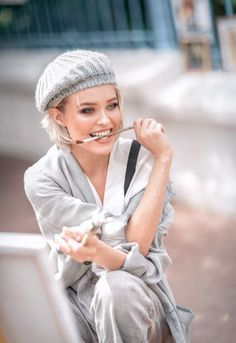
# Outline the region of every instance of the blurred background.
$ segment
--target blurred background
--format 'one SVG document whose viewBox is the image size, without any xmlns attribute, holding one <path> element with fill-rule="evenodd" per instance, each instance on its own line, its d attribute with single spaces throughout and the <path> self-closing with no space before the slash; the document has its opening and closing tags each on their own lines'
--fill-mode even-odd
<svg viewBox="0 0 236 343">
<path fill-rule="evenodd" d="M 34 103 L 34 91 L 37 80 L 46 66 L 52 59 L 65 50 L 78 48 L 102 51 L 110 57 L 125 99 L 124 124 L 130 124 L 136 117 L 153 117 L 162 122 L 174 147 L 175 155 L 171 175 L 176 193 L 174 200 L 176 218 L 166 242 L 169 253 L 174 263 L 167 273 L 178 303 L 191 307 L 196 314 L 192 328 L 191 343 L 231 343 L 235 341 L 236 307 L 236 277 L 234 272 L 236 235 L 236 29 L 236 0 L 32 0 L 0 0 L 0 181 L 1 185 L 0 214 L 0 231 L 39 232 L 33 211 L 24 194 L 23 183 L 23 172 L 47 151 L 51 144 L 46 134 L 40 127 L 41 115 L 36 111 Z"/>
</svg>

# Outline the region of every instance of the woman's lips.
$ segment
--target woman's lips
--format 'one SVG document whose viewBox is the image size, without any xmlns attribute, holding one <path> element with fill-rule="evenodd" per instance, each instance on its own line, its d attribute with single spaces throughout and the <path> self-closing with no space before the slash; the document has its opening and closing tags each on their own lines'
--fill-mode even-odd
<svg viewBox="0 0 236 343">
<path fill-rule="evenodd" d="M 111 136 L 107 136 L 107 137 L 100 138 L 94 141 L 96 143 L 101 144 L 105 144 L 110 142 L 113 138 L 112 134 Z"/>
</svg>

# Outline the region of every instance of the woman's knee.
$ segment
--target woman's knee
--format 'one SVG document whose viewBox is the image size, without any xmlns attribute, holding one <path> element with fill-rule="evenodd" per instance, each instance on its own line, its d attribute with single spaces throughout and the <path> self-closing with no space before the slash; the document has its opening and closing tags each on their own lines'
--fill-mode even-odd
<svg viewBox="0 0 236 343">
<path fill-rule="evenodd" d="M 103 299 L 107 299 L 110 301 L 119 301 L 123 299 L 128 297 L 130 292 L 132 292 L 132 279 L 131 275 L 124 271 L 110 271 L 112 272 L 108 272 L 100 278 L 96 285 L 95 292 L 97 294 Z"/>
<path fill-rule="evenodd" d="M 103 306 L 108 307 L 112 306 L 114 310 L 125 312 L 129 309 L 135 308 L 137 310 L 144 307 L 143 311 L 149 310 L 152 305 L 152 301 L 148 296 L 148 292 L 144 289 L 147 288 L 143 281 L 132 275 L 124 271 L 113 271 L 107 273 L 99 279 L 96 285 L 95 290 L 95 302 Z"/>
<path fill-rule="evenodd" d="M 157 318 L 156 304 L 158 299 L 148 286 L 140 279 L 124 271 L 115 271 L 113 272 L 109 272 L 99 279 L 96 285 L 92 307 L 96 324 L 96 328 L 101 335 L 105 337 L 109 337 L 111 328 L 114 335 L 121 335 L 121 337 L 126 337 L 127 341 L 146 342 L 148 337 L 160 337 L 161 333 L 160 324 L 161 318 Z"/>
</svg>

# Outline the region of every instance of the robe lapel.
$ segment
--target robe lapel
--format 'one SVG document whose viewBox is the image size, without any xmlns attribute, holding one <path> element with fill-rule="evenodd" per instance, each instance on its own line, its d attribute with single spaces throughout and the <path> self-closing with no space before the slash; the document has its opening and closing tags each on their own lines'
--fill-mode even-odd
<svg viewBox="0 0 236 343">
<path fill-rule="evenodd" d="M 67 163 L 67 166 L 71 175 L 76 186 L 74 190 L 73 189 L 74 195 L 75 196 L 79 198 L 81 198 L 81 194 L 84 199 L 82 199 L 80 199 L 86 201 L 84 202 L 96 204 L 96 201 L 90 186 L 85 175 L 80 166 L 78 162 L 75 158 L 72 153 L 64 151 L 63 150 L 63 154 L 65 159 Z"/>
</svg>

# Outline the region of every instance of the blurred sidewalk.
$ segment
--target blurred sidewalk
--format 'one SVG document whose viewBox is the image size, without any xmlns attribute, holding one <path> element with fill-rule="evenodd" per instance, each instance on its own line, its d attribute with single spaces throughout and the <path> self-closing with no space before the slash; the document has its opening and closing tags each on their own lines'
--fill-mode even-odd
<svg viewBox="0 0 236 343">
<path fill-rule="evenodd" d="M 179 204 L 174 204 L 176 211 L 176 217 L 175 222 L 166 241 L 168 251 L 174 263 L 168 270 L 167 275 L 178 303 L 192 308 L 196 315 L 192 329 L 192 336 L 191 343 L 231 343 L 235 341 L 236 306 L 236 279 L 235 270 L 236 222 L 218 215 L 197 210 L 189 209 Z M 27 232 L 38 232 L 37 226 L 33 211 L 24 194 L 23 187 L 23 171 L 32 163 L 6 157 L 0 156 L 1 201 L 0 210 L 0 231 Z"/>
</svg>

